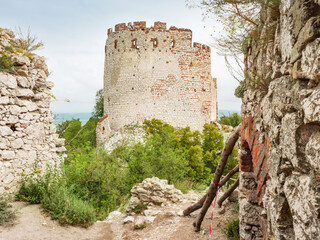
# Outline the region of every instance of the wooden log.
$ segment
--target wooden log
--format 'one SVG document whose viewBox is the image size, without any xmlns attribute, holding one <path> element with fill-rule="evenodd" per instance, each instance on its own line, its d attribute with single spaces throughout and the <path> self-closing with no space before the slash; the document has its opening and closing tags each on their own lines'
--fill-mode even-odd
<svg viewBox="0 0 320 240">
<path fill-rule="evenodd" d="M 239 134 L 241 126 L 240 124 L 234 131 L 226 142 L 221 154 L 219 162 L 214 175 L 213 180 L 210 186 L 207 194 L 198 202 L 198 210 L 200 205 L 202 205 L 202 208 L 196 220 L 193 225 L 194 225 L 195 229 L 196 232 L 200 231 L 201 224 L 208 209 L 214 198 L 216 194 L 217 185 L 218 185 L 228 158 L 229 155 L 231 154 L 234 147 L 239 137 Z M 184 211 L 184 215 L 188 215 L 188 211 L 190 211 L 190 207 Z M 203 204 L 201 204 L 201 200 L 203 201 Z"/>
<path fill-rule="evenodd" d="M 184 216 L 190 215 L 193 212 L 201 208 L 202 207 L 205 200 L 207 196 L 207 192 L 198 202 L 193 205 L 192 205 L 183 211 Z M 221 188 L 233 175 L 239 171 L 239 165 L 238 165 L 228 173 L 219 183 L 219 188 Z M 235 181 L 237 181 L 236 179 Z"/>
<path fill-rule="evenodd" d="M 217 203 L 219 206 L 220 208 L 222 204 L 225 200 L 226 199 L 230 196 L 235 189 L 239 186 L 239 179 L 238 179 L 223 195 L 218 201 Z"/>
</svg>

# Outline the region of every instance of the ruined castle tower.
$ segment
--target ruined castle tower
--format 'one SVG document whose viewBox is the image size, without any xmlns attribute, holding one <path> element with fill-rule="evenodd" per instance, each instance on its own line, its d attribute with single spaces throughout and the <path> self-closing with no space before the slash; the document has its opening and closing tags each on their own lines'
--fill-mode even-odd
<svg viewBox="0 0 320 240">
<path fill-rule="evenodd" d="M 192 43 L 192 30 L 173 27 L 167 29 L 166 23 L 155 22 L 153 27 L 147 28 L 145 22 L 135 22 L 127 25 L 123 23 L 109 29 L 105 49 L 104 92 L 104 117 L 100 122 L 97 129 L 98 141 L 103 141 L 110 132 L 117 130 L 130 123 L 146 119 L 158 118 L 176 127 L 182 127 L 189 126 L 193 129 L 201 130 L 204 123 L 217 120 L 217 101 L 216 80 L 211 75 L 211 62 L 210 47 L 197 43 Z"/>
</svg>

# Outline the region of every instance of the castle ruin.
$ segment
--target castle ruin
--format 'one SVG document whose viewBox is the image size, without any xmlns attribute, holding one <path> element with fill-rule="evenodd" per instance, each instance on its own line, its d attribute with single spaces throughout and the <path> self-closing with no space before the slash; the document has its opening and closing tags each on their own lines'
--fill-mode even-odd
<svg viewBox="0 0 320 240">
<path fill-rule="evenodd" d="M 189 126 L 193 129 L 201 130 L 204 123 L 209 123 L 218 119 L 217 102 L 217 90 L 216 79 L 211 77 L 211 58 L 210 47 L 199 43 L 192 43 L 192 31 L 188 29 L 171 27 L 167 30 L 166 23 L 160 22 L 155 22 L 153 27 L 146 27 L 146 22 L 136 22 L 127 24 L 122 23 L 108 30 L 108 36 L 105 47 L 104 94 L 104 116 L 100 121 L 97 127 L 97 142 L 104 142 L 111 133 L 130 123 L 155 118 L 160 119 L 176 127 L 184 127 Z"/>
<path fill-rule="evenodd" d="M 34 166 L 37 165 L 40 171 L 45 170 L 47 165 L 58 165 L 62 160 L 62 156 L 65 150 L 64 145 L 64 139 L 59 138 L 50 109 L 51 95 L 50 91 L 54 86 L 53 82 L 47 81 L 49 73 L 44 57 L 39 56 L 18 48 L 25 40 L 16 38 L 13 32 L 7 29 L 0 29 L 0 51 L 2 55 L 10 57 L 12 64 L 12 70 L 5 69 L 0 71 L 0 194 L 7 193 L 13 194 L 18 191 L 22 174 L 28 174 L 34 171 Z"/>
</svg>

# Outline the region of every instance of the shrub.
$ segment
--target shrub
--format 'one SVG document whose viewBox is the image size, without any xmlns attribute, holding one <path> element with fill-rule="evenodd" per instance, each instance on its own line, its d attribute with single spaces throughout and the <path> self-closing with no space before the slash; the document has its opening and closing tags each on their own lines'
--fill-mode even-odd
<svg viewBox="0 0 320 240">
<path fill-rule="evenodd" d="M 228 237 L 228 239 L 232 240 L 236 240 L 240 239 L 239 230 L 239 219 L 235 220 L 234 220 L 227 226 L 226 230 L 226 234 Z"/>
<path fill-rule="evenodd" d="M 4 195 L 0 195 L 0 225 L 12 225 L 16 217 L 15 211 L 13 210 L 11 205 L 9 203 L 9 197 Z"/>
<path fill-rule="evenodd" d="M 244 82 L 245 81 L 241 81 L 240 80 L 239 85 L 235 90 L 234 95 L 238 98 L 243 98 L 244 96 L 245 89 Z"/>
<path fill-rule="evenodd" d="M 74 224 L 84 226 L 88 226 L 94 222 L 96 218 L 94 208 L 87 203 L 81 200 L 75 195 L 70 187 L 65 182 L 63 175 L 60 170 L 48 168 L 46 173 L 42 174 L 35 166 L 35 171 L 29 175 L 24 176 L 22 179 L 22 184 L 19 192 L 17 196 L 18 199 L 27 201 L 31 203 L 41 203 L 44 209 L 51 214 L 52 219 L 58 219 L 61 224 Z"/>
<path fill-rule="evenodd" d="M 72 193 L 95 208 L 96 214 L 99 219 L 105 218 L 108 213 L 124 205 L 127 200 L 133 185 L 140 182 L 146 178 L 154 176 L 168 180 L 170 184 L 174 184 L 184 191 L 190 189 L 204 189 L 203 184 L 209 184 L 219 160 L 217 152 L 223 149 L 223 137 L 213 125 L 206 124 L 202 134 L 198 131 L 191 131 L 189 127 L 176 130 L 170 125 L 156 119 L 144 121 L 142 127 L 145 131 L 146 135 L 141 142 L 135 143 L 124 140 L 111 152 L 107 153 L 102 149 L 93 147 L 92 142 L 87 136 L 93 136 L 90 132 L 93 127 L 82 128 L 79 120 L 71 120 L 63 131 L 63 125 L 58 125 L 58 130 L 63 132 L 67 142 L 71 140 L 73 148 L 69 148 L 68 156 L 64 163 L 62 168 L 64 180 L 67 187 Z M 232 169 L 237 163 L 236 153 L 230 158 L 226 169 Z M 127 129 L 133 129 L 140 126 L 131 124 Z"/>
<path fill-rule="evenodd" d="M 1 54 L 0 61 L 0 71 L 6 70 L 10 71 L 14 71 L 15 69 L 15 68 L 11 60 L 11 59 L 8 54 L 2 51 L 0 51 L 0 56 Z"/>
<path fill-rule="evenodd" d="M 26 33 L 23 33 L 23 32 L 20 27 L 16 30 L 16 33 L 20 38 L 19 44 L 15 47 L 19 48 L 23 48 L 22 49 L 27 51 L 28 52 L 32 52 L 36 50 L 42 49 L 44 47 L 44 43 L 42 41 L 38 41 L 38 40 L 37 36 L 31 34 L 31 30 L 29 27 Z"/>
<path fill-rule="evenodd" d="M 91 148 L 96 146 L 96 127 L 99 120 L 98 118 L 91 117 L 86 123 L 83 127 L 80 119 L 67 120 L 57 125 L 57 132 L 61 138 L 65 138 L 65 146 L 68 151 L 68 153 L 72 152 L 81 151 L 80 152 L 87 148 Z"/>
<path fill-rule="evenodd" d="M 230 115 L 229 113 L 229 116 L 222 116 L 220 119 L 220 123 L 224 124 L 225 125 L 233 126 L 234 127 L 238 126 L 241 122 L 241 116 L 237 113 L 235 112 Z"/>
</svg>

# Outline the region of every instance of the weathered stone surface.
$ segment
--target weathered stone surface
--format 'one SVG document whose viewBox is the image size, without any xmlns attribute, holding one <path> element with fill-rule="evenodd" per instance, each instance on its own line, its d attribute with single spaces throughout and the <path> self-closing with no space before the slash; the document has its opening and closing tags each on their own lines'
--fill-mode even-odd
<svg viewBox="0 0 320 240">
<path fill-rule="evenodd" d="M 16 96 L 21 97 L 33 97 L 34 95 L 33 91 L 29 89 L 19 88 L 17 89 L 16 90 Z"/>
<path fill-rule="evenodd" d="M 30 64 L 30 59 L 26 56 L 21 53 L 19 53 L 15 54 L 12 58 L 12 63 L 15 65 L 20 66 L 24 65 L 29 66 Z"/>
<path fill-rule="evenodd" d="M 13 51 L 8 54 L 16 68 L 15 73 L 0 72 L 0 191 L 14 194 L 19 188 L 19 184 L 22 172 L 29 173 L 33 172 L 33 165 L 37 159 L 38 166 L 44 170 L 47 164 L 52 164 L 59 163 L 61 159 L 58 152 L 64 153 L 65 149 L 63 146 L 64 142 L 55 135 L 55 127 L 53 123 L 53 118 L 50 112 L 50 88 L 54 85 L 46 82 L 46 75 L 47 67 L 43 57 L 39 57 L 34 54 L 30 54 L 31 59 L 23 54 L 15 51 L 15 48 L 10 43 L 18 43 L 22 41 L 14 38 L 14 34 L 8 30 L 0 29 L 0 47 L 5 51 L 3 47 L 8 44 L 12 47 Z M 23 76 L 18 76 L 23 72 Z"/>
<path fill-rule="evenodd" d="M 303 0 L 290 1 L 281 0 L 279 10 L 280 15 L 278 19 L 268 18 L 268 15 L 262 15 L 264 26 L 277 25 L 272 44 L 264 45 L 252 40 L 251 52 L 245 58 L 246 71 L 252 75 L 263 73 L 263 77 L 273 76 L 270 84 L 246 91 L 243 97 L 240 166 L 240 233 L 241 239 L 260 239 L 263 234 L 263 239 L 319 239 L 320 220 L 320 193 L 320 95 L 319 87 L 320 77 L 319 70 L 320 40 L 319 1 Z M 273 56 L 265 54 L 262 62 L 259 55 L 266 51 L 274 52 Z M 276 63 L 270 75 L 270 62 Z M 263 39 L 263 30 L 258 38 Z M 255 221 L 260 224 L 254 226 Z"/>
<path fill-rule="evenodd" d="M 181 200 L 183 195 L 179 189 L 175 189 L 173 185 L 168 185 L 167 180 L 161 180 L 156 177 L 146 179 L 141 183 L 135 185 L 131 190 L 131 194 L 132 196 L 128 205 L 127 210 L 129 212 L 133 210 L 140 205 L 147 205 L 150 203 L 157 204 L 161 205 L 162 203 L 171 202 L 175 203 Z"/>
<path fill-rule="evenodd" d="M 1 73 L 0 71 L 0 86 L 2 85 L 4 86 L 12 89 L 17 87 L 17 81 L 15 77 L 9 74 Z"/>
<path fill-rule="evenodd" d="M 14 151 L 10 151 L 4 150 L 6 151 L 1 151 L 1 154 L 0 152 L 2 159 L 7 160 L 13 159 L 15 156 L 15 155 Z"/>
<path fill-rule="evenodd" d="M 3 137 L 9 135 L 10 135 L 14 132 L 9 128 L 11 127 L 4 126 L 0 126 L 0 135 Z"/>
<path fill-rule="evenodd" d="M 316 89 L 318 90 L 313 91 L 311 95 L 303 100 L 302 103 L 302 108 L 304 112 L 305 116 L 304 119 L 304 123 L 310 123 L 314 122 L 316 123 L 320 123 L 320 89 Z"/>
</svg>

